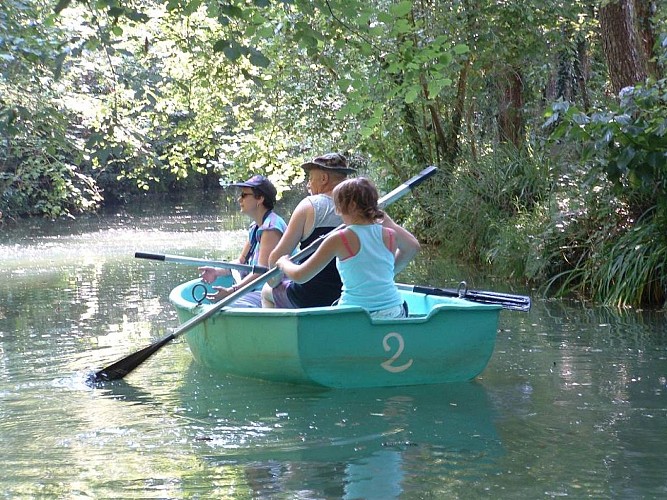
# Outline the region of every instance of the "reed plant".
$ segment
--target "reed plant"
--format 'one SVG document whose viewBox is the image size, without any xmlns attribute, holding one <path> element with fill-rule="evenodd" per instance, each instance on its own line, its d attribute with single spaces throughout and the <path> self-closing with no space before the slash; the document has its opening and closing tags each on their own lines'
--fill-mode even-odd
<svg viewBox="0 0 667 500">
<path fill-rule="evenodd" d="M 657 215 L 654 210 L 650 210 L 637 221 L 631 224 L 612 224 L 609 220 L 604 224 L 599 224 L 582 243 L 578 252 L 570 252 L 577 257 L 570 262 L 563 260 L 569 264 L 560 272 L 553 275 L 546 283 L 543 290 L 559 296 L 575 294 L 583 298 L 588 298 L 598 303 L 620 307 L 664 304 L 667 298 L 667 237 L 661 229 L 662 223 L 656 220 Z M 561 246 L 561 252 L 565 248 L 572 250 L 571 246 Z M 570 242 L 575 241 L 570 233 Z"/>
<path fill-rule="evenodd" d="M 462 163 L 456 171 L 445 199 L 437 201 L 444 209 L 441 217 L 436 220 L 436 231 L 441 235 L 443 252 L 450 256 L 461 258 L 474 265 L 481 265 L 505 275 L 519 278 L 524 277 L 534 243 L 534 234 L 538 232 L 543 217 L 543 207 L 548 201 L 553 187 L 550 163 L 538 155 L 509 148 L 500 148 L 476 160 Z"/>
<path fill-rule="evenodd" d="M 461 163 L 446 189 L 433 198 L 434 226 L 430 232 L 438 235 L 441 252 L 490 275 L 511 281 L 521 281 L 535 286 L 542 295 L 559 297 L 572 296 L 602 304 L 618 306 L 661 306 L 667 297 L 667 209 L 659 204 L 651 207 L 638 217 L 636 209 L 638 205 L 626 196 L 620 196 L 617 187 L 599 170 L 592 170 L 577 160 L 553 162 L 548 155 L 518 153 L 501 150 L 489 154 L 478 161 Z"/>
</svg>

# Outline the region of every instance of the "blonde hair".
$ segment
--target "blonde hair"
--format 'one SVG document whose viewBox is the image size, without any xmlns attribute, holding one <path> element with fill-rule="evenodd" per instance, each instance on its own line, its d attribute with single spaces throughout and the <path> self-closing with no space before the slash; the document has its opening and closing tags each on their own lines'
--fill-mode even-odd
<svg viewBox="0 0 667 500">
<path fill-rule="evenodd" d="M 373 221 L 383 220 L 385 213 L 378 207 L 378 200 L 379 196 L 376 188 L 370 180 L 364 177 L 357 177 L 355 178 L 347 179 L 336 186 L 333 191 L 333 197 L 335 204 L 337 210 L 341 213 L 349 214 L 352 210 L 358 211 L 365 219 Z"/>
</svg>

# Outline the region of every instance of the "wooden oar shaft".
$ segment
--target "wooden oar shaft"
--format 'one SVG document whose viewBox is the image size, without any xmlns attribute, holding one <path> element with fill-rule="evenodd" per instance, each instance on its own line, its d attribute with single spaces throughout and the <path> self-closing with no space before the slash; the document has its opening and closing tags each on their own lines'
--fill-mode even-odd
<svg viewBox="0 0 667 500">
<path fill-rule="evenodd" d="M 121 359 L 105 368 L 96 372 L 89 377 L 92 382 L 97 382 L 120 379 L 132 371 L 166 344 L 179 337 L 198 324 L 204 321 L 228 305 L 281 273 L 280 268 L 274 267 L 246 284 L 209 308 L 184 323 L 172 333 L 143 349 Z M 438 168 L 431 166 L 424 169 L 418 174 L 402 184 L 392 191 L 378 200 L 378 204 L 383 207 L 388 205 L 409 192 L 436 172 Z M 299 262 L 314 252 L 320 245 L 325 237 L 325 234 L 290 258 L 291 261 Z M 345 228 L 343 224 L 333 231 Z"/>
</svg>

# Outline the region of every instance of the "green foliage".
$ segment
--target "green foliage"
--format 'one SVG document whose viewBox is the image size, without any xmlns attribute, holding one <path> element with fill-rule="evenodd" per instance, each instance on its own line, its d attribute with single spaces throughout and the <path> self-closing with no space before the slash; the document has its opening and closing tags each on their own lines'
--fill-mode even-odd
<svg viewBox="0 0 667 500">
<path fill-rule="evenodd" d="M 614 240 L 604 239 L 600 254 L 599 265 L 594 268 L 589 280 L 593 292 L 592 296 L 594 300 L 619 306 L 630 304 L 643 305 L 663 304 L 667 299 L 667 235 L 664 231 L 665 223 L 658 222 L 648 214 L 631 227 L 625 230 Z"/>
<path fill-rule="evenodd" d="M 579 170 L 576 183 L 585 187 L 569 191 L 579 202 L 579 209 L 568 211 L 559 208 L 561 220 L 553 223 L 551 234 L 546 235 L 551 242 L 551 250 L 545 252 L 549 260 L 562 263 L 559 269 L 553 269 L 546 288 L 556 290 L 558 294 L 575 293 L 616 305 L 658 303 L 665 300 L 667 276 L 664 262 L 667 250 L 667 101 L 667 82 L 662 80 L 624 89 L 618 103 L 610 103 L 607 109 L 585 113 L 566 102 L 555 102 L 546 125 L 555 127 L 551 137 L 568 154 L 577 153 L 584 168 Z"/>
<path fill-rule="evenodd" d="M 30 215 L 41 215 L 53 218 L 88 211 L 98 206 L 101 196 L 92 178 L 77 167 L 81 157 L 75 130 L 70 126 L 77 118 L 64 108 L 55 84 L 55 78 L 60 74 L 64 58 L 63 42 L 67 33 L 57 26 L 46 2 L 35 2 L 8 0 L 0 11 L 0 135 L 3 139 L 0 145 L 0 212 L 7 218 Z M 43 22 L 36 23 L 36 18 Z"/>
<path fill-rule="evenodd" d="M 96 208 L 102 199 L 93 179 L 81 171 L 76 165 L 81 157 L 73 138 L 67 135 L 68 115 L 39 96 L 33 96 L 30 102 L 22 101 L 23 96 L 5 87 L 5 97 L 9 106 L 0 111 L 0 116 L 11 115 L 4 123 L 2 128 L 6 139 L 0 147 L 0 210 L 7 217 L 31 215 L 41 215 L 53 218 L 85 212 Z"/>
<path fill-rule="evenodd" d="M 552 273 L 550 279 L 546 281 L 542 290 L 559 296 L 573 294 L 601 303 L 618 306 L 663 304 L 667 298 L 667 238 L 662 229 L 664 222 L 656 222 L 652 210 L 633 225 L 623 225 L 624 214 L 620 206 L 613 208 L 613 198 L 604 195 L 599 197 L 600 205 L 595 212 L 574 214 L 557 226 L 558 234 L 550 239 L 551 254 L 546 253 L 556 263 L 561 262 L 561 271 Z M 612 217 L 609 216 L 610 201 Z"/>
<path fill-rule="evenodd" d="M 559 123 L 552 135 L 552 140 L 563 140 L 577 144 L 581 151 L 581 159 L 589 165 L 594 176 L 603 171 L 614 187 L 615 193 L 628 204 L 632 213 L 638 216 L 660 203 L 661 210 L 667 209 L 667 205 L 663 206 L 663 200 L 667 199 L 667 112 L 667 79 L 623 89 L 618 106 L 612 103 L 608 109 L 585 113 L 565 102 L 556 103 L 546 124 Z"/>
<path fill-rule="evenodd" d="M 541 214 L 549 199 L 552 188 L 553 173 L 548 159 L 538 155 L 522 153 L 511 149 L 500 149 L 487 155 L 477 161 L 470 161 L 463 165 L 456 174 L 444 199 L 438 200 L 437 205 L 444 208 L 443 213 L 437 215 L 438 222 L 435 233 L 439 235 L 443 246 L 448 254 L 467 259 L 474 263 L 487 265 L 494 269 L 519 278 L 525 278 L 535 253 L 531 251 L 539 233 L 542 217 L 534 215 Z M 465 237 L 455 237 L 451 235 L 465 235 Z"/>
<path fill-rule="evenodd" d="M 407 201 L 392 207 L 392 215 L 411 224 L 423 239 L 500 274 L 549 283 L 549 290 L 588 292 L 619 282 L 603 253 L 618 257 L 634 243 L 658 256 L 662 247 L 647 245 L 649 235 L 666 233 L 665 86 L 664 80 L 627 90 L 619 104 L 607 104 L 607 80 L 594 6 L 586 0 L 568 2 L 536 0 L 420 3 L 407 0 L 294 0 L 282 2 L 234 0 L 98 0 L 94 2 L 31 0 L 5 0 L 0 9 L 0 116 L 3 212 L 55 215 L 95 208 L 102 190 L 106 202 L 123 200 L 135 193 L 216 187 L 218 178 L 235 180 L 256 172 L 268 174 L 283 191 L 303 180 L 302 160 L 326 151 L 341 151 L 385 192 L 429 163 L 439 165 L 441 174 Z M 545 105 L 561 97 L 546 128 L 541 128 Z M 661 35 L 656 62 L 664 71 L 667 35 Z M 652 21 L 659 27 L 667 14 L 659 3 Z M 508 137 L 523 148 L 516 152 L 503 146 Z M 556 143 L 546 142 L 544 135 L 555 130 Z M 659 296 L 650 286 L 642 298 Z"/>
</svg>

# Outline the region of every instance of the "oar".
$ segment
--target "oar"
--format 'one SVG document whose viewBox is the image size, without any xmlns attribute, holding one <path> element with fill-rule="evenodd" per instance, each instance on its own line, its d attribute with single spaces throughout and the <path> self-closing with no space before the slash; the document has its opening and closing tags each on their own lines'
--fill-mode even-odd
<svg viewBox="0 0 667 500">
<path fill-rule="evenodd" d="M 402 290 L 432 295 L 454 297 L 460 298 L 475 302 L 500 305 L 506 309 L 526 312 L 530 310 L 531 306 L 531 299 L 527 296 L 509 294 L 487 291 L 483 291 L 467 290 L 464 281 L 458 290 L 403 284 L 397 284 L 398 290 Z"/>
<path fill-rule="evenodd" d="M 194 327 L 219 311 L 224 307 L 281 273 L 279 268 L 275 267 L 251 281 L 201 313 L 187 321 L 171 333 L 148 346 L 117 361 L 91 375 L 88 379 L 93 383 L 121 379 L 131 372 L 166 344 L 179 337 Z M 438 170 L 431 165 L 383 197 L 378 202 L 380 206 L 385 207 L 406 194 L 431 176 Z M 325 236 L 322 236 L 290 258 L 291 261 L 299 262 L 312 253 L 319 247 Z M 345 226 L 342 225 L 332 231 L 341 229 Z"/>
<path fill-rule="evenodd" d="M 229 269 L 241 271 L 245 271 L 252 274 L 256 273 L 261 274 L 270 270 L 265 266 L 251 265 L 222 261 L 195 258 L 166 254 L 158 254 L 142 252 L 135 252 L 135 258 L 149 259 L 195 266 L 209 266 Z"/>
</svg>

